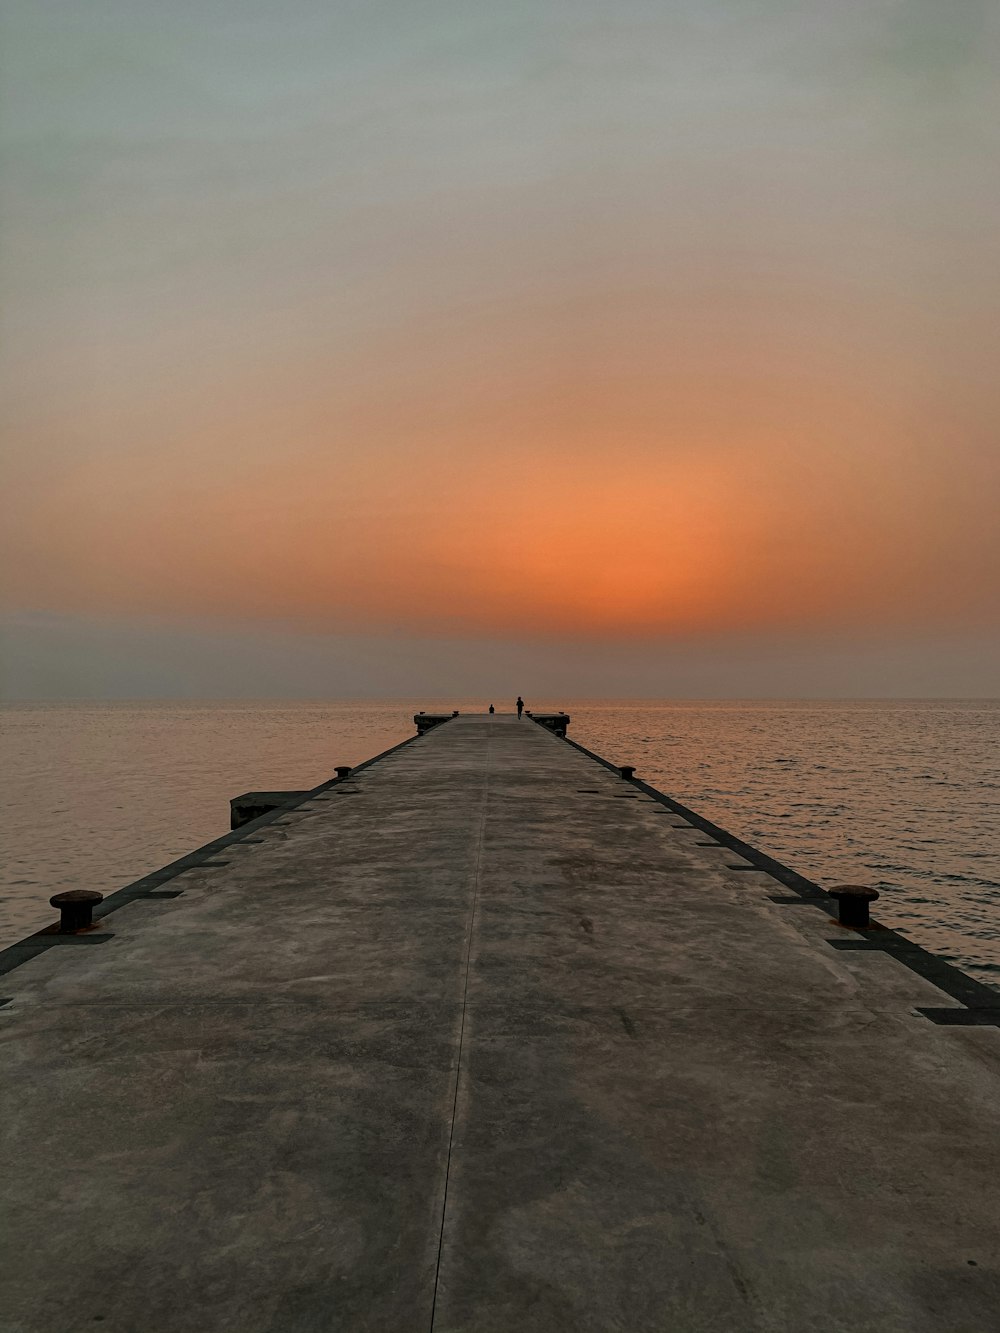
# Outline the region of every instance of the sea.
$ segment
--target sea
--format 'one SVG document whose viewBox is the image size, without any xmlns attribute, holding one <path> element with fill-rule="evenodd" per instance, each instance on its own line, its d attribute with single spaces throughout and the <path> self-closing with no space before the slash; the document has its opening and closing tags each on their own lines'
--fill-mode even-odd
<svg viewBox="0 0 1000 1333">
<path fill-rule="evenodd" d="M 1000 986 L 1000 700 L 728 701 L 621 700 L 528 700 L 534 710 L 563 709 L 571 714 L 570 737 L 613 762 L 635 764 L 638 776 L 821 885 L 864 882 L 880 890 L 877 917 L 986 982 Z M 491 699 L 414 699 L 372 702 L 155 702 L 14 704 L 0 708 L 3 831 L 0 873 L 0 949 L 53 920 L 49 896 L 72 887 L 110 892 L 229 830 L 229 798 L 248 790 L 307 789 L 331 777 L 335 765 L 360 763 L 413 734 L 414 711 L 485 711 Z"/>
</svg>

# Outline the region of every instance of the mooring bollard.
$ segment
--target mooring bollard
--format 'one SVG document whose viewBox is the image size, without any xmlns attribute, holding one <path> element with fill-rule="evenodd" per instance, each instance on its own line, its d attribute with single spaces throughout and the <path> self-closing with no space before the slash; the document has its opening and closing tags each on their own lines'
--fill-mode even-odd
<svg viewBox="0 0 1000 1333">
<path fill-rule="evenodd" d="M 635 766 L 629 765 L 623 765 L 619 767 L 620 777 L 625 780 L 633 780 L 636 769 L 635 771 Z"/>
<path fill-rule="evenodd" d="M 880 897 L 879 891 L 866 886 L 850 885 L 842 885 L 829 890 L 829 895 L 838 901 L 838 919 L 841 925 L 860 928 L 869 927 L 869 904 Z"/>
<path fill-rule="evenodd" d="M 346 778 L 351 774 L 352 770 L 351 766 L 340 765 L 335 767 L 335 772 L 338 779 L 342 779 Z"/>
<path fill-rule="evenodd" d="M 60 911 L 59 933 L 72 933 L 92 927 L 92 910 L 103 901 L 104 895 L 99 892 L 87 890 L 72 890 L 53 895 L 49 901 L 52 906 Z"/>
<path fill-rule="evenodd" d="M 452 714 L 453 718 L 459 716 L 459 710 L 453 710 Z"/>
</svg>

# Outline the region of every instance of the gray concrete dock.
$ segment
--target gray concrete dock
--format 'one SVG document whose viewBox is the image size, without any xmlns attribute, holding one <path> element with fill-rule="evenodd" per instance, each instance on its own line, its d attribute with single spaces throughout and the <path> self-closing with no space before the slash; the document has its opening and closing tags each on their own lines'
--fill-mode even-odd
<svg viewBox="0 0 1000 1333">
<path fill-rule="evenodd" d="M 218 852 L 162 882 L 177 898 L 136 896 L 102 916 L 93 935 L 60 941 L 0 976 L 2 1166 L 0 1328 L 9 1333 L 105 1328 L 129 1333 L 322 1330 L 629 1330 L 875 1330 L 983 1333 L 1000 1328 L 1000 1028 L 933 1023 L 917 1007 L 960 1010 L 959 1003 L 885 951 L 831 947 L 852 935 L 813 905 L 771 901 L 788 891 L 641 790 L 526 718 L 458 716 L 302 802 L 240 828 Z"/>
</svg>

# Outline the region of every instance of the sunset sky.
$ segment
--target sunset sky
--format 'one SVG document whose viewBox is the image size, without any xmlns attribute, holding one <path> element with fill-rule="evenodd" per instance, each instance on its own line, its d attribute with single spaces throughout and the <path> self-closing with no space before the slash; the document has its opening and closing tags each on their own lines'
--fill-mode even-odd
<svg viewBox="0 0 1000 1333">
<path fill-rule="evenodd" d="M 3 307 L 2 607 L 9 642 L 8 694 L 347 694 L 414 689 L 549 689 L 627 694 L 1000 693 L 1000 6 L 982 0 L 565 0 L 7 0 L 2 28 L 0 259 Z"/>
</svg>

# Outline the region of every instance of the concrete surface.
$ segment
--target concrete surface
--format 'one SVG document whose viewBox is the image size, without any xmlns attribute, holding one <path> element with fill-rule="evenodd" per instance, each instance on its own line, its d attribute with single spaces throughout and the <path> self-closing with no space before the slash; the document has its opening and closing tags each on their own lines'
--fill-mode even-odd
<svg viewBox="0 0 1000 1333">
<path fill-rule="evenodd" d="M 772 903 L 775 881 L 680 826 L 677 816 L 534 723 L 499 715 L 457 717 L 278 817 L 248 826 L 223 854 L 170 880 L 179 898 L 134 900 L 100 920 L 105 942 L 52 946 L 3 977 L 0 1205 L 0 1329 L 12 1333 L 58 1330 L 450 1330 L 790 1330 L 982 1333 L 1000 1328 L 1000 1029 L 934 1026 L 913 1007 L 955 1003 L 886 954 L 836 951 L 826 942 L 841 929 L 813 908 Z"/>
</svg>

